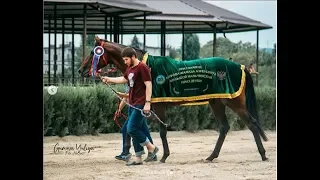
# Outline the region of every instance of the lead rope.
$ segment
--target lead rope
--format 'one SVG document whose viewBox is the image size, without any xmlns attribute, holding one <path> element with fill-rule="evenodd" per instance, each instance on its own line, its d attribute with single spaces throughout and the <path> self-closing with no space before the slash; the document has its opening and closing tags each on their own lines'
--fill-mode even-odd
<svg viewBox="0 0 320 180">
<path fill-rule="evenodd" d="M 162 121 L 161 120 L 151 109 L 148 114 L 144 114 L 143 110 L 135 107 L 132 105 L 126 102 L 125 102 L 127 105 L 135 109 L 140 111 L 142 116 L 146 117 L 150 117 L 152 113 L 156 118 L 157 120 L 165 126 L 167 127 L 169 125 L 167 124 Z M 110 85 L 111 84 L 105 83 L 115 94 L 120 100 L 121 102 L 123 98 L 120 96 L 118 94 Z M 99 74 L 99 76 L 101 80 L 101 76 Z"/>
<path fill-rule="evenodd" d="M 113 120 L 116 122 L 117 125 L 121 130 L 122 126 L 120 124 L 118 120 L 118 117 L 122 116 L 124 119 L 127 119 L 127 116 L 122 113 L 121 110 L 119 113 L 118 111 L 121 101 L 120 102 L 118 98 L 118 104 L 117 111 L 115 112 Z"/>
</svg>

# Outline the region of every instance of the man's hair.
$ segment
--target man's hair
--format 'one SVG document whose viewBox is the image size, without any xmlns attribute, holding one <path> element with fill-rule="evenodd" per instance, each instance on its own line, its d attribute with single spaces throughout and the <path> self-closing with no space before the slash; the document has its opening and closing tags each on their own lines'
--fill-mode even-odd
<svg viewBox="0 0 320 180">
<path fill-rule="evenodd" d="M 130 47 L 127 47 L 123 49 L 121 53 L 121 57 L 130 57 L 130 58 L 134 55 L 137 59 L 137 54 L 135 50 L 134 49 Z"/>
</svg>

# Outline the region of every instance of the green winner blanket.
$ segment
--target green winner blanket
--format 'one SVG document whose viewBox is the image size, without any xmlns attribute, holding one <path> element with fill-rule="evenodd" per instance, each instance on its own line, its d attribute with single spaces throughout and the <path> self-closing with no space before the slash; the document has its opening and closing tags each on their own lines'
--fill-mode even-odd
<svg viewBox="0 0 320 180">
<path fill-rule="evenodd" d="M 245 75 L 244 68 L 246 68 L 242 65 L 220 57 L 215 57 L 185 61 L 180 61 L 172 59 L 168 57 L 160 56 L 153 56 L 146 54 L 143 60 L 151 69 L 152 81 L 152 102 L 171 102 L 192 101 L 207 100 L 213 98 L 234 98 L 240 95 L 244 85 Z"/>
</svg>

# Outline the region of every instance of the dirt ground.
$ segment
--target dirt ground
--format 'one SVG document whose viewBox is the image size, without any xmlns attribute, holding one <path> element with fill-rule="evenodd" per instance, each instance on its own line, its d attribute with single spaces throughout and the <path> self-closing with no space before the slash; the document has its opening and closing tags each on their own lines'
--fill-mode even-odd
<svg viewBox="0 0 320 180">
<path fill-rule="evenodd" d="M 120 133 L 102 134 L 99 136 L 69 136 L 61 138 L 57 137 L 44 137 L 44 180 L 113 180 L 124 179 L 128 180 L 132 179 L 137 180 L 158 180 L 162 179 L 183 180 L 193 179 L 212 180 L 276 180 L 276 131 L 266 131 L 269 141 L 263 143 L 266 150 L 266 154 L 269 159 L 268 161 L 262 161 L 259 154 L 251 132 L 249 130 L 237 131 L 230 131 L 228 134 L 218 158 L 209 163 L 203 162 L 212 152 L 218 136 L 217 131 L 205 130 L 195 133 L 191 133 L 182 131 L 178 132 L 168 132 L 167 137 L 171 154 L 167 159 L 166 163 L 154 162 L 150 162 L 137 166 L 126 166 L 124 161 L 117 160 L 113 157 L 121 152 L 122 142 Z M 155 144 L 159 147 L 158 160 L 162 157 L 163 152 L 161 139 L 158 132 L 152 133 Z M 131 153 L 134 153 L 133 148 L 131 148 Z"/>
</svg>

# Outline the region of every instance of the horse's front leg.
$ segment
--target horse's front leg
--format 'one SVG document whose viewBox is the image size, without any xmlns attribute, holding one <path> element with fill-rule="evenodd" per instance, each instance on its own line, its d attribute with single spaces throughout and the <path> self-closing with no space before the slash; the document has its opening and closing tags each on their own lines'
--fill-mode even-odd
<svg viewBox="0 0 320 180">
<path fill-rule="evenodd" d="M 160 122 L 159 121 L 160 135 L 162 141 L 163 147 L 163 156 L 160 161 L 160 162 L 165 163 L 165 162 L 167 158 L 170 154 L 169 147 L 168 148 L 167 133 L 167 127 Z M 162 122 L 163 120 L 164 124 L 166 122 L 165 117 L 165 104 L 158 103 L 160 104 L 153 104 L 153 108 L 155 112 Z"/>
</svg>

